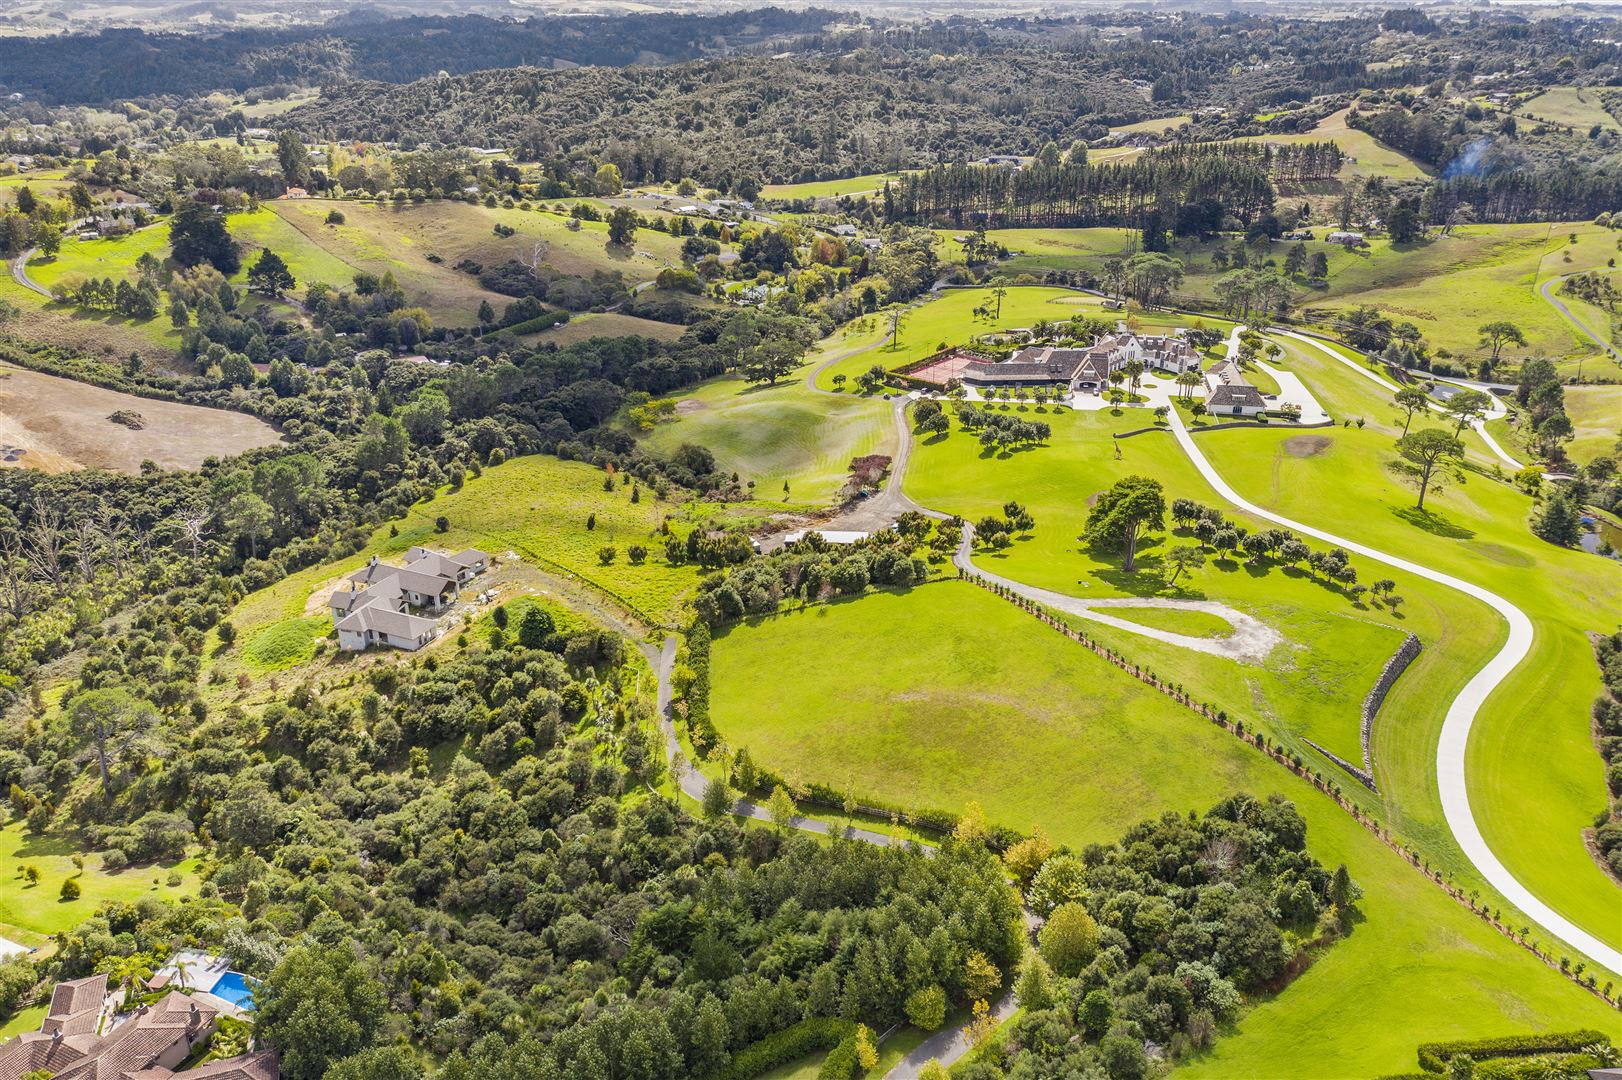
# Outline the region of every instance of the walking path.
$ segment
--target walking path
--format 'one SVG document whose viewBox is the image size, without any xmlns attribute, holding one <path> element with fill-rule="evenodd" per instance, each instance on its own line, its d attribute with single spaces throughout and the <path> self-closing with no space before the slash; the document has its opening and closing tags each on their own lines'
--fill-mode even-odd
<svg viewBox="0 0 1622 1080">
<path fill-rule="evenodd" d="M 1491 591 L 1458 578 L 1266 510 L 1240 496 L 1207 460 L 1175 411 L 1169 416 L 1173 434 L 1203 476 L 1222 497 L 1253 515 L 1456 590 L 1491 606 L 1508 622 L 1509 634 L 1503 646 L 1472 678 L 1448 707 L 1437 749 L 1437 779 L 1446 822 L 1466 856 L 1490 885 L 1548 932 L 1611 971 L 1622 972 L 1622 952 L 1560 915 L 1526 888 L 1491 851 L 1472 813 L 1466 776 L 1466 751 L 1471 727 L 1486 700 L 1527 656 L 1533 639 L 1533 627 L 1528 617 L 1517 607 Z"/>
<path fill-rule="evenodd" d="M 1614 359 L 1622 360 L 1622 353 L 1607 341 L 1601 339 L 1585 324 L 1576 318 L 1564 302 L 1553 295 L 1552 289 L 1574 275 L 1569 274 L 1552 278 L 1541 283 L 1538 290 L 1543 299 L 1549 303 L 1573 326 L 1607 353 Z"/>
<path fill-rule="evenodd" d="M 929 1061 L 934 1060 L 948 1068 L 974 1048 L 960 1027 L 946 1027 L 933 1033 L 906 1055 L 885 1074 L 885 1080 L 915 1080 Z M 1017 1010 L 1018 1005 L 1014 995 L 1010 991 L 992 1005 L 990 1014 L 999 1026 L 1009 1020 Z"/>
<path fill-rule="evenodd" d="M 1378 385 L 1394 393 L 1400 389 L 1395 383 L 1359 364 L 1316 338 L 1279 327 L 1273 327 L 1267 332 L 1308 344 Z M 1507 453 L 1485 428 L 1486 421 L 1499 418 L 1508 413 L 1500 401 L 1489 392 L 1488 396 L 1492 401 L 1492 409 L 1483 420 L 1473 421 L 1470 426 L 1481 438 L 1490 451 L 1502 461 L 1517 471 L 1525 467 L 1522 463 Z M 1439 413 L 1445 413 L 1445 408 L 1432 402 L 1428 408 Z"/>
</svg>

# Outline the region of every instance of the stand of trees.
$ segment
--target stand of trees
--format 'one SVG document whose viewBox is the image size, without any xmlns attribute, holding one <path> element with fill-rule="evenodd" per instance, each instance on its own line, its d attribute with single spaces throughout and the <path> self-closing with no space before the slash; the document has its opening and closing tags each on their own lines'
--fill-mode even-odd
<svg viewBox="0 0 1622 1080">
<path fill-rule="evenodd" d="M 968 222 L 999 226 L 1094 226 L 1157 227 L 1164 235 L 1181 206 L 1209 200 L 1246 224 L 1272 208 L 1275 194 L 1269 178 L 1271 151 L 1266 145 L 1235 144 L 1219 146 L 1185 145 L 1152 152 L 1124 164 L 1035 164 L 1017 171 L 998 166 L 958 164 L 938 166 L 909 175 L 883 190 L 884 213 L 887 220 L 949 223 L 958 228 Z"/>
</svg>

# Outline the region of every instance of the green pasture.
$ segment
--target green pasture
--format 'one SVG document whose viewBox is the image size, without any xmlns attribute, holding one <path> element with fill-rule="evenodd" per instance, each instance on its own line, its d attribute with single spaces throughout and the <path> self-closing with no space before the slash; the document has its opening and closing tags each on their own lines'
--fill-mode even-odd
<svg viewBox="0 0 1622 1080">
<path fill-rule="evenodd" d="M 1341 177 L 1358 176 L 1376 176 L 1391 180 L 1419 180 L 1430 175 L 1429 170 L 1399 151 L 1382 143 L 1367 133 L 1350 127 L 1347 123 L 1348 110 L 1341 110 L 1326 117 L 1310 132 L 1277 135 L 1247 136 L 1237 141 L 1256 141 L 1279 144 L 1332 141 L 1336 143 L 1348 159 L 1341 172 Z"/>
<path fill-rule="evenodd" d="M 792 506 L 822 506 L 834 501 L 848 474 L 851 458 L 876 453 L 895 454 L 889 403 L 853 394 L 830 397 L 815 393 L 797 376 L 772 386 L 747 384 L 739 376 L 724 376 L 707 383 L 677 400 L 677 419 L 658 426 L 642 438 L 649 451 L 666 456 L 685 442 L 711 449 L 722 472 L 737 472 L 744 481 L 753 482 L 756 498 Z"/>
<path fill-rule="evenodd" d="M 731 746 L 748 746 L 755 759 L 795 777 L 958 810 L 977 799 L 992 820 L 1024 828 L 1041 823 L 1059 843 L 1075 846 L 1117 836 L 1124 825 L 1161 812 L 1202 809 L 1226 791 L 1281 792 L 1295 801 L 1309 821 L 1309 849 L 1329 866 L 1345 862 L 1364 890 L 1364 921 L 1281 994 L 1261 1000 L 1193 1071 L 1219 1076 L 1369 1076 L 1410 1069 L 1416 1040 L 1614 1022 L 1614 1013 L 1497 935 L 1310 787 L 1250 748 L 1134 681 L 1007 604 L 974 586 L 948 582 L 773 617 L 718 634 L 714 649 L 713 715 Z M 859 674 L 850 667 L 852 656 L 871 658 Z"/>
<path fill-rule="evenodd" d="M 199 883 L 195 858 L 169 864 L 134 866 L 111 872 L 102 868 L 101 855 L 58 833 L 38 837 L 17 821 L 0 828 L 0 935 L 27 945 L 42 946 L 50 935 L 73 928 L 100 908 L 104 902 L 131 903 L 149 895 L 171 900 L 196 894 Z M 82 886 L 78 900 L 64 901 L 59 894 L 63 881 L 74 876 Z M 42 874 L 38 885 L 26 884 L 21 872 L 24 866 L 36 866 Z M 179 886 L 167 885 L 169 873 L 177 868 L 183 876 Z M 85 866 L 82 872 L 71 862 L 75 854 L 84 856 Z"/>
<path fill-rule="evenodd" d="M 1151 475 L 1163 483 L 1168 501 L 1183 496 L 1217 507 L 1222 504 L 1167 432 L 1152 432 L 1119 441 L 1120 459 L 1112 433 L 1142 427 L 1148 416 L 1140 410 L 1036 414 L 1032 407 L 1023 415 L 1049 422 L 1054 431 L 1049 445 L 1012 453 L 987 454 L 971 436 L 959 430 L 917 444 L 905 482 L 907 493 L 923 505 L 976 520 L 1014 498 L 1036 518 L 1036 530 L 1001 552 L 978 552 L 976 564 L 1008 578 L 1083 598 L 1159 597 L 1223 601 L 1268 623 L 1286 638 L 1259 666 L 1199 653 L 1089 621 L 1072 624 L 1132 657 L 1174 677 L 1236 715 L 1264 722 L 1272 734 L 1308 757 L 1314 754 L 1301 740 L 1308 737 L 1353 760 L 1358 760 L 1360 705 L 1387 658 L 1396 650 L 1410 621 L 1349 598 L 1292 567 L 1250 567 L 1211 553 L 1206 564 L 1170 587 L 1164 583 L 1163 556 L 1169 547 L 1198 542 L 1172 523 L 1140 541 L 1138 573 L 1123 573 L 1118 554 L 1094 552 L 1081 541 L 1091 497 L 1127 474 Z M 1218 636 L 1228 633 L 1228 624 L 1215 616 L 1162 609 L 1110 607 L 1106 613 L 1150 626 L 1197 636 L 1219 624 Z M 1234 513 L 1249 528 L 1266 526 Z"/>
<path fill-rule="evenodd" d="M 1530 355 L 1551 355 L 1572 361 L 1595 350 L 1536 290 L 1548 278 L 1604 267 L 1608 259 L 1617 255 L 1617 234 L 1590 224 L 1562 224 L 1471 225 L 1456 229 L 1451 236 L 1395 246 L 1386 238 L 1373 238 L 1368 253 L 1348 255 L 1331 264 L 1328 289 L 1299 298 L 1300 307 L 1344 311 L 1368 303 L 1394 318 L 1415 323 L 1433 347 L 1445 349 L 1472 364 L 1486 352 L 1478 346 L 1480 325 L 1506 319 L 1520 327 L 1529 339 L 1526 348 L 1507 348 L 1503 354 L 1514 361 Z"/>
<path fill-rule="evenodd" d="M 604 472 L 586 464 L 536 455 L 513 459 L 469 479 L 461 491 L 444 490 L 438 497 L 415 505 L 404 518 L 381 526 L 365 549 L 345 559 L 308 568 L 247 596 L 231 614 L 241 642 L 248 643 L 266 627 L 324 615 L 325 605 L 306 611 L 313 591 L 362 566 L 373 555 L 392 561 L 417 544 L 452 551 L 472 546 L 501 557 L 510 551 L 544 569 L 579 580 L 662 622 L 674 620 L 683 598 L 703 574 L 693 565 L 671 565 L 666 558 L 660 528 L 667 517 L 679 536 L 698 524 L 763 514 L 763 504 L 732 505 L 661 500 L 650 487 L 639 487 L 639 502 L 631 502 L 632 487 L 616 476 L 612 492 L 603 491 Z M 627 552 L 632 544 L 642 544 L 649 552 L 643 565 L 632 565 Z M 604 545 L 617 548 L 613 560 L 605 565 L 597 554 Z M 436 519 L 447 518 L 446 532 L 437 531 Z"/>
<path fill-rule="evenodd" d="M 1585 134 L 1594 125 L 1614 131 L 1619 129 L 1617 121 L 1605 108 L 1595 88 L 1560 86 L 1551 88 L 1517 105 L 1514 110 L 1517 115 L 1573 128 L 1580 134 Z"/>
<path fill-rule="evenodd" d="M 1141 121 L 1111 128 L 1111 133 L 1125 135 L 1147 133 L 1159 135 L 1190 122 L 1193 118 L 1187 114 Z"/>
<path fill-rule="evenodd" d="M 1525 524 L 1532 502 L 1509 485 L 1480 474 L 1427 499 L 1427 514 L 1413 511 L 1413 494 L 1385 471 L 1397 432 L 1383 390 L 1330 360 L 1301 353 L 1294 368 L 1314 389 L 1347 405 L 1361 395 L 1368 426 L 1322 430 L 1326 443 L 1309 454 L 1290 453 L 1287 432 L 1231 431 L 1202 436 L 1201 445 L 1224 477 L 1249 499 L 1285 514 L 1496 590 L 1527 613 L 1537 630 L 1531 654 L 1489 702 L 1474 727 L 1467 761 L 1474 812 L 1495 854 L 1546 902 L 1607 941 L 1622 941 L 1616 885 L 1590 859 L 1580 836 L 1605 800 L 1601 764 L 1590 739 L 1589 708 L 1600 684 L 1586 633 L 1614 629 L 1622 570 L 1612 561 L 1546 544 L 1533 536 Z M 1443 595 L 1451 649 L 1456 635 L 1475 635 L 1484 619 L 1501 635 L 1502 623 L 1483 606 L 1454 593 Z M 1464 648 L 1465 662 L 1473 671 L 1491 652 Z M 1434 770 L 1420 755 L 1408 755 L 1412 769 Z M 1415 774 L 1410 781 L 1432 791 L 1435 779 Z M 1438 698 L 1424 713 L 1438 714 L 1448 698 Z"/>
<path fill-rule="evenodd" d="M 786 184 L 769 184 L 761 189 L 761 199 L 787 201 L 812 198 L 835 198 L 847 195 L 869 194 L 881 191 L 886 182 L 898 182 L 905 176 L 904 172 L 867 174 L 843 179 Z"/>
</svg>

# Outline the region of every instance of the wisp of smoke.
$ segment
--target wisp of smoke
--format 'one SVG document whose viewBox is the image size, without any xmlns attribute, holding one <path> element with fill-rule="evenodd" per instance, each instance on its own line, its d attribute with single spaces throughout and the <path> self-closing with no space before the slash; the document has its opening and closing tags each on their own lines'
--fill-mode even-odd
<svg viewBox="0 0 1622 1080">
<path fill-rule="evenodd" d="M 1469 143 L 1459 155 L 1446 166 L 1442 173 L 1442 180 L 1448 180 L 1463 176 L 1481 176 L 1487 172 L 1486 154 L 1490 146 L 1490 140 L 1484 137 Z"/>
</svg>

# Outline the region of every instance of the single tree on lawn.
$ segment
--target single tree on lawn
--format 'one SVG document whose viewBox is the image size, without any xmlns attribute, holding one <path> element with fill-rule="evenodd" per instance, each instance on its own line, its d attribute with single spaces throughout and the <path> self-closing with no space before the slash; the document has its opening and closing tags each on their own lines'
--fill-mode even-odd
<svg viewBox="0 0 1622 1080">
<path fill-rule="evenodd" d="M 262 250 L 254 265 L 248 272 L 247 281 L 250 289 L 278 298 L 285 292 L 295 287 L 296 280 L 283 259 L 273 251 L 267 248 Z"/>
<path fill-rule="evenodd" d="M 1482 419 L 1491 410 L 1492 400 L 1488 394 L 1479 390 L 1467 389 L 1456 394 L 1446 401 L 1445 409 L 1455 422 L 1455 436 L 1461 435 L 1464 428 Z"/>
<path fill-rule="evenodd" d="M 1580 514 L 1569 493 L 1563 490 L 1546 501 L 1541 511 L 1536 514 L 1531 525 L 1533 533 L 1548 542 L 1567 547 L 1574 547 L 1579 543 L 1582 533 Z"/>
<path fill-rule="evenodd" d="M 638 226 L 638 219 L 635 211 L 628 207 L 618 206 L 612 212 L 609 219 L 609 239 L 611 243 L 620 246 L 627 246 L 634 242 Z"/>
<path fill-rule="evenodd" d="M 1174 585 L 1180 576 L 1204 565 L 1206 561 L 1203 551 L 1198 547 L 1190 545 L 1184 545 L 1173 548 L 1166 553 L 1165 564 L 1170 571 L 1167 581 L 1167 585 Z"/>
<path fill-rule="evenodd" d="M 1416 387 L 1408 387 L 1398 390 L 1393 399 L 1394 404 L 1404 415 L 1403 437 L 1409 433 L 1413 415 L 1428 408 L 1429 400 L 1424 391 Z"/>
<path fill-rule="evenodd" d="M 1400 458 L 1388 466 L 1399 477 L 1419 489 L 1416 507 L 1422 510 L 1426 493 L 1433 488 L 1440 491 L 1445 478 L 1460 475 L 1457 464 L 1464 456 L 1464 447 L 1459 439 L 1438 428 L 1431 428 L 1405 435 L 1398 440 L 1397 447 Z"/>
<path fill-rule="evenodd" d="M 93 744 L 97 757 L 104 794 L 111 798 L 110 759 L 110 746 L 115 743 L 129 744 L 156 720 L 156 712 L 150 704 L 135 697 L 123 688 L 102 688 L 83 692 L 73 698 L 68 710 L 70 730 L 76 738 Z"/>
<path fill-rule="evenodd" d="M 171 250 L 175 262 L 184 267 L 192 267 L 207 262 L 227 277 L 236 273 L 241 266 L 240 249 L 227 230 L 223 215 L 214 206 L 189 198 L 182 198 L 170 222 Z"/>
<path fill-rule="evenodd" d="M 1124 552 L 1123 568 L 1129 572 L 1135 570 L 1135 552 L 1138 539 L 1143 529 L 1163 529 L 1166 507 L 1162 485 L 1154 479 L 1139 474 L 1124 478 L 1100 495 L 1089 513 L 1084 537 L 1088 542 L 1103 545 L 1120 545 Z"/>
<path fill-rule="evenodd" d="M 1490 348 L 1490 360 L 1495 366 L 1499 358 L 1502 349 L 1507 343 L 1522 347 L 1526 346 L 1526 339 L 1521 329 L 1513 323 L 1506 320 L 1499 320 L 1482 325 L 1479 329 L 1480 338 L 1479 347 Z"/>
<path fill-rule="evenodd" d="M 1000 321 L 1001 307 L 1002 303 L 1007 291 L 1005 287 L 999 286 L 992 290 L 992 295 L 996 302 L 995 314 L 995 318 Z"/>
</svg>

